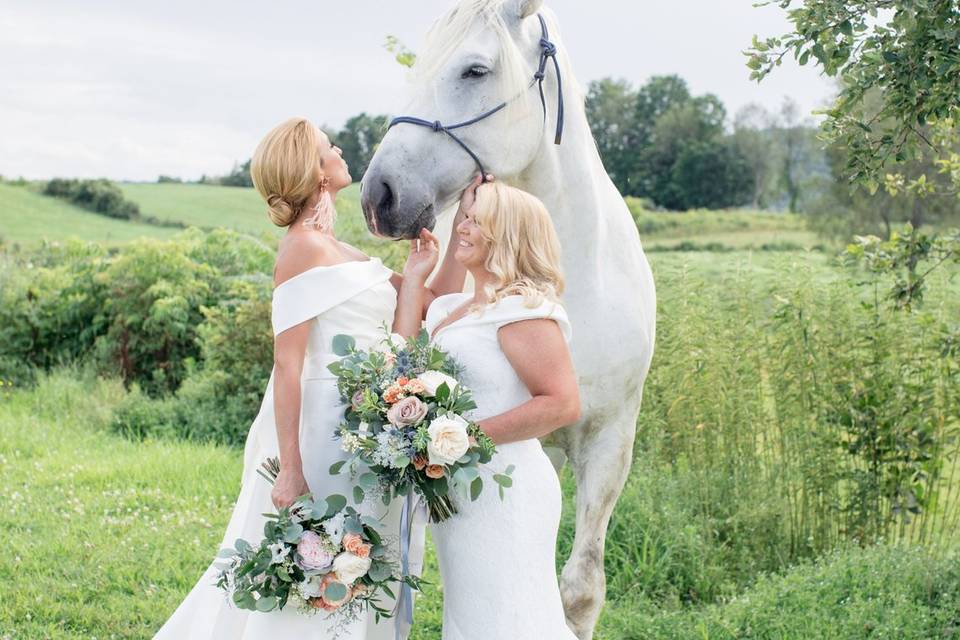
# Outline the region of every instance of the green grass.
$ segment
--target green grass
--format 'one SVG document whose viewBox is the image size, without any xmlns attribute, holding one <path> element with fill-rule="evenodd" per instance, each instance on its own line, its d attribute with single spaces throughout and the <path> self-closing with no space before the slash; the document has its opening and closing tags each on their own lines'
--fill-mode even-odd
<svg viewBox="0 0 960 640">
<path fill-rule="evenodd" d="M 686 247 L 698 250 L 720 246 L 724 249 L 809 248 L 825 244 L 807 229 L 804 220 L 796 215 L 744 210 L 728 211 L 650 212 L 643 209 L 637 199 L 626 198 L 638 226 L 646 249 L 652 252 Z M 268 220 L 264 203 L 254 189 L 196 184 L 125 183 L 120 185 L 125 197 L 137 203 L 144 215 L 167 221 L 206 228 L 223 227 L 260 236 L 278 237 L 283 233 Z M 0 184 L 0 235 L 8 241 L 31 245 L 43 239 L 62 240 L 72 236 L 114 244 L 142 236 L 169 237 L 177 230 L 109 219 L 40 195 L 29 189 Z M 340 193 L 337 204 L 339 212 L 337 231 L 340 237 L 375 253 L 396 253 L 399 249 L 387 249 L 390 243 L 373 239 L 366 230 L 359 207 L 359 185 L 353 185 Z"/>
<path fill-rule="evenodd" d="M 5 242 L 31 246 L 40 245 L 44 240 L 57 241 L 73 238 L 99 242 L 110 245 L 119 244 L 141 237 L 169 238 L 179 230 L 114 219 L 87 211 L 57 199 L 41 195 L 27 186 L 18 186 L 0 183 L 0 237 Z"/>
<path fill-rule="evenodd" d="M 0 531 L 6 547 L 0 557 L 0 637 L 14 639 L 149 638 L 174 610 L 214 555 L 236 495 L 242 460 L 242 450 L 186 443 L 125 440 L 109 432 L 110 410 L 125 394 L 118 382 L 99 380 L 75 370 L 63 370 L 43 378 L 35 389 L 11 391 L 0 386 Z M 869 550 L 848 549 L 813 564 L 805 564 L 781 576 L 766 576 L 727 603 L 703 607 L 655 604 L 638 588 L 629 588 L 629 577 L 644 569 L 642 558 L 622 557 L 597 634 L 597 640 L 698 638 L 849 639 L 872 637 L 906 639 L 955 638 L 960 631 L 960 567 L 955 556 L 933 557 L 913 548 L 880 548 Z M 431 551 L 425 577 L 435 584 L 417 602 L 414 640 L 439 640 L 442 615 L 442 593 Z M 617 510 L 635 529 L 645 525 L 642 519 L 633 519 L 629 506 Z M 646 561 L 656 561 L 656 555 L 646 551 Z"/>
<path fill-rule="evenodd" d="M 124 183 L 120 186 L 126 198 L 138 204 L 143 215 L 156 217 L 161 220 L 179 222 L 187 225 L 210 228 L 223 227 L 258 235 L 265 232 L 280 232 L 269 220 L 266 211 L 266 206 L 255 189 L 198 184 L 184 184 Z"/>
</svg>

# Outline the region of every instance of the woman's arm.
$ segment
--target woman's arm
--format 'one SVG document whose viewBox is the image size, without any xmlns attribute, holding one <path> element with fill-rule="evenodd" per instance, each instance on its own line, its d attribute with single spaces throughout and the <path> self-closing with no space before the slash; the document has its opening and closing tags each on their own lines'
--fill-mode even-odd
<svg viewBox="0 0 960 640">
<path fill-rule="evenodd" d="M 278 509 L 291 505 L 295 499 L 310 492 L 303 474 L 301 454 L 299 444 L 299 433 L 301 406 L 301 378 L 311 324 L 307 321 L 287 329 L 274 337 L 274 376 L 273 399 L 280 460 L 280 470 L 271 493 L 272 502 Z M 286 250 L 278 256 L 274 277 L 275 286 L 315 266 L 325 266 L 337 263 L 338 251 L 336 241 L 319 234 L 309 233 L 296 236 L 288 239 Z"/>
<path fill-rule="evenodd" d="M 301 406 L 301 377 L 311 322 L 306 321 L 281 333 L 275 337 L 274 352 L 274 408 L 279 449 L 280 471 L 270 495 L 277 509 L 289 506 L 299 497 L 310 492 L 303 473 L 299 441 L 299 429 Z"/>
<path fill-rule="evenodd" d="M 393 331 L 405 337 L 410 337 L 419 333 L 425 310 L 429 306 L 428 297 L 428 289 L 423 284 L 437 263 L 439 254 L 439 241 L 429 230 L 422 229 L 420 240 L 411 241 L 410 251 L 404 269 L 403 280 L 398 292 Z M 448 256 L 453 252 L 448 251 Z"/>
<path fill-rule="evenodd" d="M 523 404 L 501 414 L 480 421 L 479 426 L 497 445 L 545 436 L 558 428 L 575 423 L 580 417 L 580 401 L 577 380 L 569 350 L 557 321 L 546 319 L 531 319 L 508 324 L 498 330 L 499 343 L 508 360 L 533 397 Z"/>
</svg>

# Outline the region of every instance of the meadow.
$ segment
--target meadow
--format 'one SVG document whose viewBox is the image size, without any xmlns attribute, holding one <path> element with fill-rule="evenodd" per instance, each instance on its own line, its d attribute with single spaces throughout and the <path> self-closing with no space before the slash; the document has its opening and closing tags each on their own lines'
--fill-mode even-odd
<svg viewBox="0 0 960 640">
<path fill-rule="evenodd" d="M 645 389 L 632 470 L 607 537 L 608 598 L 596 637 L 601 640 L 691 638 L 960 638 L 960 473 L 957 438 L 960 427 L 960 360 L 950 346 L 959 344 L 960 286 L 951 270 L 937 272 L 924 304 L 911 312 L 894 311 L 882 299 L 888 283 L 837 263 L 836 248 L 820 244 L 797 217 L 751 212 L 653 213 L 633 208 L 650 253 L 659 296 L 657 350 Z M 256 217 L 263 212 L 251 191 L 196 185 L 126 185 L 124 189 L 150 215 L 207 227 L 235 220 L 238 234 L 177 236 L 146 241 L 115 245 L 106 253 L 69 244 L 58 254 L 8 250 L 0 283 L 13 303 L 28 305 L 27 320 L 0 328 L 55 350 L 72 328 L 97 326 L 78 316 L 46 326 L 38 316 L 64 313 L 58 293 L 72 273 L 79 274 L 68 309 L 83 308 L 83 292 L 126 280 L 113 290 L 142 306 L 144 290 L 161 296 L 165 312 L 152 319 L 179 330 L 199 323 L 196 348 L 176 394 L 158 388 L 172 381 L 143 375 L 126 388 L 101 342 L 63 349 L 30 376 L 5 375 L 0 393 L 0 529 L 8 551 L 0 556 L 0 638 L 147 638 L 168 617 L 215 553 L 238 487 L 243 428 L 204 432 L 211 415 L 198 399 L 241 371 L 256 371 L 243 389 L 255 400 L 270 359 L 262 339 L 269 289 L 224 287 L 216 313 L 169 310 L 214 286 L 216 276 L 191 265 L 200 256 L 223 273 L 268 273 L 273 231 Z M 339 234 L 397 265 L 402 248 L 366 238 L 353 189 L 340 200 Z M 414 639 L 439 639 L 443 595 L 431 554 L 425 578 L 435 584 L 417 602 Z M 7 243 L 34 246 L 42 239 L 8 223 L 8 202 L 30 200 L 14 187 L 0 184 L 0 231 Z M 70 236 L 102 241 L 93 229 L 63 222 L 78 213 L 63 208 L 60 222 L 43 230 L 45 239 L 62 243 Z M 572 542 L 574 485 L 566 470 L 561 476 L 566 501 L 557 550 L 561 562 Z M 155 271 L 182 284 L 162 295 Z M 717 251 L 680 251 L 683 242 Z M 235 300 L 239 290 L 256 304 Z"/>
</svg>

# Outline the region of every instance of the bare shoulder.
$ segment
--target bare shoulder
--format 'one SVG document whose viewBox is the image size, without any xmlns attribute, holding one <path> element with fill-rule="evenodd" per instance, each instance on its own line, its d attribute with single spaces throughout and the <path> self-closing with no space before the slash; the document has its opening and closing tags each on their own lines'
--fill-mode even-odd
<svg viewBox="0 0 960 640">
<path fill-rule="evenodd" d="M 343 262 L 343 256 L 339 249 L 339 243 L 329 236 L 319 233 L 290 233 L 281 240 L 274 270 L 274 284 L 278 285 L 312 268 L 323 266 L 330 266 Z"/>
<path fill-rule="evenodd" d="M 360 261 L 369 259 L 369 256 L 359 249 L 345 242 L 337 240 L 338 243 L 342 251 L 352 259 Z"/>
<path fill-rule="evenodd" d="M 558 339 L 563 343 L 563 335 L 561 329 L 556 320 L 542 317 L 523 319 L 505 324 L 498 329 L 498 338 L 502 346 L 511 346 L 515 348 L 534 349 L 545 344 L 553 344 Z"/>
</svg>

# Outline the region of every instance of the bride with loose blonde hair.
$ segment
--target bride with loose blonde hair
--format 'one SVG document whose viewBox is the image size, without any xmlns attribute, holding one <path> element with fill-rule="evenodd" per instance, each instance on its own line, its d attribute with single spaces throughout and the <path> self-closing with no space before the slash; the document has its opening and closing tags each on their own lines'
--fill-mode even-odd
<svg viewBox="0 0 960 640">
<path fill-rule="evenodd" d="M 487 302 L 493 303 L 509 295 L 521 295 L 531 308 L 547 300 L 557 303 L 565 285 L 560 265 L 560 245 L 550 216 L 542 202 L 527 192 L 496 182 L 481 185 L 477 190 L 473 219 L 484 239 L 490 247 L 484 266 L 493 277 L 483 285 Z"/>
<path fill-rule="evenodd" d="M 532 638 L 577 640 L 566 624 L 556 573 L 555 553 L 561 506 L 559 480 L 538 439 L 579 419 L 580 401 L 576 375 L 568 347 L 572 329 L 558 298 L 563 289 L 559 241 L 545 206 L 534 196 L 504 184 L 490 183 L 479 186 L 475 203 L 464 210 L 464 219 L 455 226 L 454 258 L 474 276 L 475 292 L 442 295 L 426 306 L 426 329 L 435 342 L 464 367 L 460 381 L 471 390 L 478 408 L 469 416 L 497 444 L 497 454 L 480 471 L 487 486 L 493 486 L 492 473 L 512 473 L 512 487 L 501 500 L 495 491 L 483 491 L 476 501 L 457 501 L 457 516 L 432 527 L 433 536 L 444 587 L 443 640 L 512 640 Z M 395 330 L 405 336 L 418 333 L 423 315 L 423 281 L 438 260 L 438 243 L 433 236 L 427 246 L 412 244 L 398 301 Z"/>
</svg>

